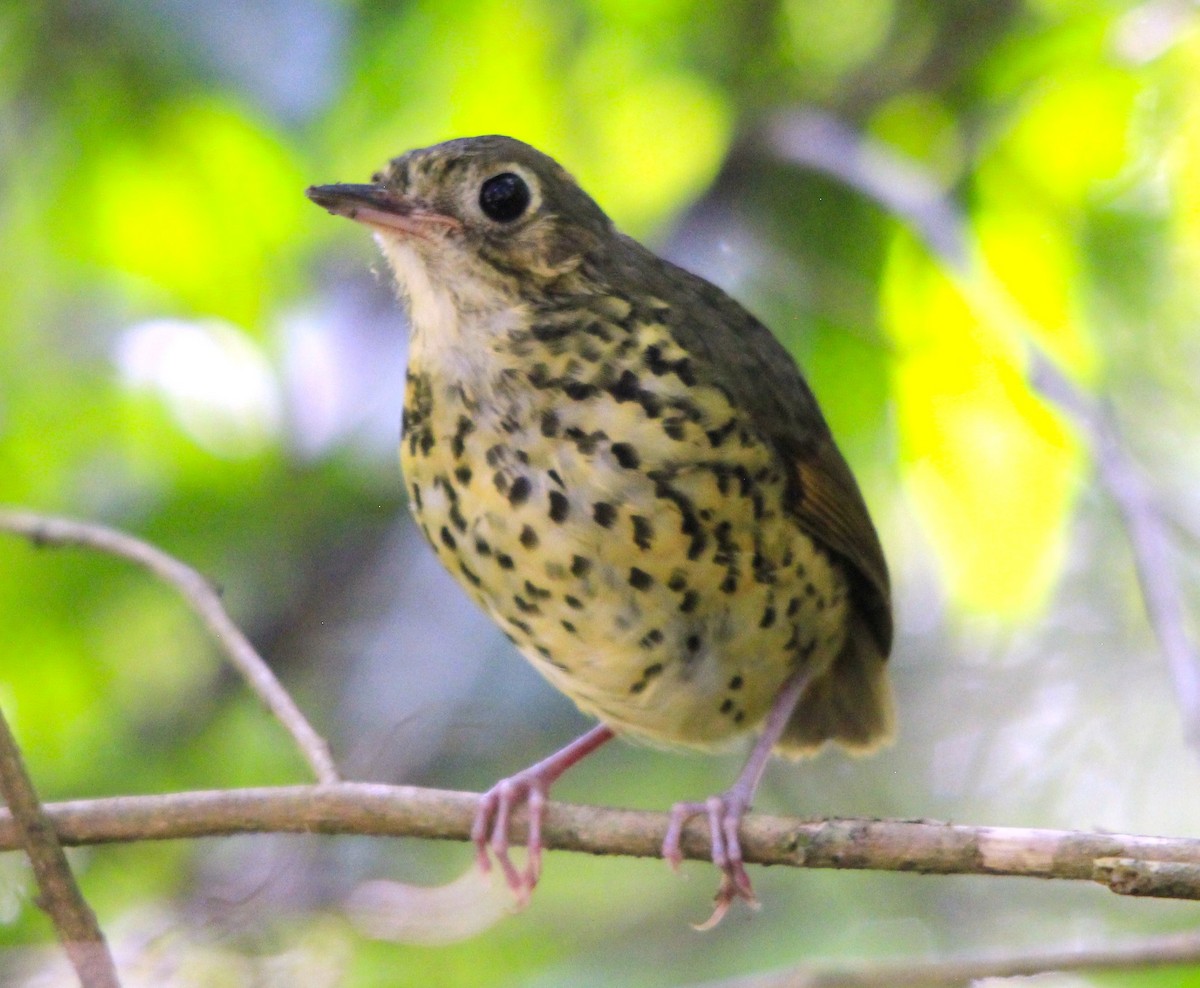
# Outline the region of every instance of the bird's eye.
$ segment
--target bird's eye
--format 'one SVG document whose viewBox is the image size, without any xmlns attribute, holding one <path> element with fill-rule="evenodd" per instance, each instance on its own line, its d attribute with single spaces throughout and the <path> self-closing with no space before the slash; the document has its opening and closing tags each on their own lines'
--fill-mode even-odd
<svg viewBox="0 0 1200 988">
<path fill-rule="evenodd" d="M 505 172 L 487 179 L 480 188 L 479 203 L 482 212 L 492 220 L 503 223 L 513 222 L 523 214 L 531 201 L 531 192 L 526 182 L 519 176 L 510 172 Z"/>
</svg>

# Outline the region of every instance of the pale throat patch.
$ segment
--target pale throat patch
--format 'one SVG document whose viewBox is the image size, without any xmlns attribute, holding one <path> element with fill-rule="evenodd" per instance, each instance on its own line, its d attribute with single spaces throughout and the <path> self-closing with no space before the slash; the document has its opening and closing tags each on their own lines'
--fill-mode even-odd
<svg viewBox="0 0 1200 988">
<path fill-rule="evenodd" d="M 455 271 L 426 255 L 408 238 L 377 230 L 374 237 L 396 278 L 399 297 L 407 306 L 411 327 L 410 351 L 413 359 L 432 370 L 445 380 L 479 384 L 495 370 L 487 340 L 522 324 L 523 313 L 521 308 L 503 304 L 504 300 L 492 282 L 472 276 L 470 263 L 458 264 Z M 427 250 L 446 252 L 448 261 L 453 247 L 431 246 Z"/>
</svg>

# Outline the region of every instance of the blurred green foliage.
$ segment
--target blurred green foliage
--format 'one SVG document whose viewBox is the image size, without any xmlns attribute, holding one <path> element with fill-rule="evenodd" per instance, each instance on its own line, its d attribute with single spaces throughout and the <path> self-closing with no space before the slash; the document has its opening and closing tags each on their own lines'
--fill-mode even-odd
<svg viewBox="0 0 1200 988">
<path fill-rule="evenodd" d="M 1081 385 L 1110 399 L 1169 512 L 1195 517 L 1200 294 L 1200 21 L 1183 2 L 764 0 L 734 5 L 677 0 L 182 3 L 178 0 L 1 0 L 0 42 L 0 502 L 114 523 L 156 542 L 221 583 L 230 607 L 356 776 L 478 788 L 557 746 L 583 724 L 441 580 L 407 526 L 394 457 L 404 329 L 366 237 L 304 202 L 307 183 L 363 179 L 392 154 L 457 135 L 506 132 L 556 155 L 624 228 L 727 287 L 769 322 L 802 362 L 867 490 L 893 563 L 902 633 L 895 661 L 903 739 L 874 762 L 849 765 L 835 756 L 773 772 L 763 805 L 788 812 L 977 816 L 982 822 L 1196 831 L 1196 763 L 1181 745 L 1165 675 L 1146 631 L 1121 532 L 1103 497 L 1093 494 L 1085 447 L 1069 425 L 1028 388 L 1026 342 L 1033 338 Z M 764 912 L 697 939 L 683 921 L 703 918 L 710 874 L 679 884 L 654 863 L 551 859 L 534 908 L 461 946 L 438 948 L 369 943 L 339 919 L 336 902 L 362 878 L 442 881 L 468 861 L 462 848 L 268 840 L 98 849 L 78 855 L 85 890 L 119 945 L 159 937 L 141 956 L 203 984 L 677 984 L 813 960 L 938 954 L 976 945 L 1008 950 L 1195 924 L 1178 904 L 1101 901 L 1094 891 L 862 875 L 763 875 Z M 79 552 L 43 552 L 0 538 L 0 695 L 45 798 L 292 782 L 306 777 L 280 728 L 256 707 L 171 592 L 118 562 Z M 959 267 L 838 174 L 819 174 L 784 161 L 763 135 L 773 116 L 818 109 L 940 184 L 959 211 L 967 257 Z M 734 760 L 609 751 L 562 784 L 564 798 L 659 807 L 724 786 Z M 15 948 L 49 939 L 20 859 L 0 860 L 0 936 L 14 966 L 32 963 Z M 1183 985 L 1176 971 L 1095 983 Z"/>
</svg>

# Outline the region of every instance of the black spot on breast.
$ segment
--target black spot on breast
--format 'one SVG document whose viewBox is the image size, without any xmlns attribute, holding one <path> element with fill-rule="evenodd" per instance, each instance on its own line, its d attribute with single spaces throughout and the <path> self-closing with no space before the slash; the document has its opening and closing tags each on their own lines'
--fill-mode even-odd
<svg viewBox="0 0 1200 988">
<path fill-rule="evenodd" d="M 459 483 L 465 486 L 469 485 L 473 475 L 470 467 L 464 464 L 456 468 L 455 472 L 455 476 Z"/>
<path fill-rule="evenodd" d="M 733 718 L 734 722 L 739 724 L 743 722 L 745 718 L 745 710 L 738 710 Z"/>
<path fill-rule="evenodd" d="M 561 491 L 551 490 L 548 495 L 549 499 L 549 516 L 551 520 L 557 523 L 562 523 L 568 516 L 570 508 L 569 500 Z"/>
<path fill-rule="evenodd" d="M 557 470 L 552 468 L 547 471 L 548 477 L 557 485 L 561 488 L 565 489 L 565 484 Z"/>
<path fill-rule="evenodd" d="M 702 645 L 702 641 L 699 635 L 694 634 L 687 637 L 685 641 L 685 647 L 689 653 L 695 653 L 699 651 Z"/>
<path fill-rule="evenodd" d="M 600 430 L 590 433 L 578 427 L 568 427 L 564 435 L 573 442 L 581 454 L 591 456 L 595 451 L 598 444 L 608 438 L 606 433 Z"/>
<path fill-rule="evenodd" d="M 712 447 L 717 448 L 726 440 L 736 427 L 736 421 L 732 418 L 723 425 L 715 429 L 706 431 L 706 434 Z"/>
<path fill-rule="evenodd" d="M 608 387 L 609 393 L 619 402 L 627 402 L 637 400 L 641 389 L 636 374 L 626 368 L 615 383 Z"/>
<path fill-rule="evenodd" d="M 567 397 L 575 401 L 583 401 L 595 396 L 598 392 L 598 388 L 594 385 L 587 383 L 575 381 L 569 381 L 563 386 L 563 390 Z"/>
<path fill-rule="evenodd" d="M 530 480 L 524 476 L 517 476 L 513 481 L 508 493 L 508 499 L 511 505 L 517 506 L 525 502 L 529 497 L 532 487 Z"/>
<path fill-rule="evenodd" d="M 712 469 L 716 477 L 718 490 L 722 496 L 727 496 L 730 492 L 730 487 L 731 481 L 729 469 L 722 464 L 717 464 Z"/>
<path fill-rule="evenodd" d="M 580 599 L 572 595 L 565 595 L 564 600 L 567 605 L 573 609 L 578 610 L 583 610 L 585 605 Z"/>
<path fill-rule="evenodd" d="M 420 487 L 414 482 L 411 486 L 412 499 L 415 506 L 418 511 L 422 510 L 423 507 Z"/>
<path fill-rule="evenodd" d="M 799 611 L 802 605 L 802 600 L 798 597 L 793 597 L 790 600 L 786 610 L 786 615 L 789 617 L 794 617 Z"/>
<path fill-rule="evenodd" d="M 667 436 L 673 440 L 680 441 L 684 439 L 686 433 L 684 421 L 677 417 L 663 419 L 663 429 Z"/>
<path fill-rule="evenodd" d="M 651 392 L 643 390 L 638 394 L 638 401 L 642 406 L 643 410 L 647 417 L 652 419 L 660 416 L 663 407 L 662 400 L 659 396 Z"/>
<path fill-rule="evenodd" d="M 492 551 L 490 544 L 484 539 L 478 536 L 475 541 L 475 547 L 476 553 L 482 556 L 489 556 Z"/>
<path fill-rule="evenodd" d="M 684 595 L 679 607 L 680 613 L 690 613 L 694 611 L 700 602 L 700 594 L 694 590 L 689 590 Z"/>
<path fill-rule="evenodd" d="M 675 592 L 683 591 L 687 586 L 687 579 L 685 574 L 680 571 L 676 571 L 671 576 L 668 582 L 668 588 Z"/>
<path fill-rule="evenodd" d="M 733 708 L 733 701 L 729 698 L 723 699 L 723 701 L 719 709 L 721 714 L 728 714 Z"/>
<path fill-rule="evenodd" d="M 579 555 L 574 555 L 571 562 L 570 571 L 573 576 L 580 578 L 587 574 L 591 568 L 592 562 L 588 559 Z"/>
<path fill-rule="evenodd" d="M 496 558 L 497 563 L 502 569 L 511 570 L 515 568 L 515 563 L 510 555 L 503 553 L 497 553 Z"/>
<path fill-rule="evenodd" d="M 552 379 L 548 365 L 543 362 L 537 362 L 527 372 L 527 377 L 531 385 L 536 388 L 544 388 L 548 386 Z"/>
<path fill-rule="evenodd" d="M 764 611 L 759 623 L 760 628 L 766 629 L 771 627 L 775 623 L 776 617 L 775 607 L 769 606 L 764 609 Z"/>
<path fill-rule="evenodd" d="M 548 599 L 551 595 L 551 591 L 533 584 L 530 580 L 526 580 L 524 586 L 527 593 L 532 597 L 536 599 Z"/>
<path fill-rule="evenodd" d="M 651 372 L 657 376 L 661 376 L 667 373 L 671 370 L 672 364 L 663 358 L 661 348 L 655 345 L 651 345 L 644 350 L 643 357 L 646 365 Z"/>
<path fill-rule="evenodd" d="M 525 525 L 522 530 L 519 536 L 519 540 L 522 546 L 528 549 L 536 548 L 539 542 L 537 534 L 529 525 Z"/>
<path fill-rule="evenodd" d="M 541 612 L 537 604 L 528 601 L 520 595 L 513 595 L 513 602 L 522 613 L 529 614 L 540 614 Z"/>
<path fill-rule="evenodd" d="M 520 619 L 512 617 L 507 617 L 506 619 L 510 625 L 521 631 L 526 635 L 530 635 L 532 630 L 530 625 L 526 622 Z"/>
<path fill-rule="evenodd" d="M 534 325 L 531 330 L 533 338 L 541 342 L 550 342 L 562 339 L 572 331 L 570 325 Z"/>
<path fill-rule="evenodd" d="M 728 688 L 735 691 L 741 689 L 744 683 L 742 675 L 735 675 L 729 680 Z"/>
<path fill-rule="evenodd" d="M 735 573 L 728 573 L 718 588 L 726 594 L 732 594 L 736 592 L 737 588 L 737 579 Z"/>
<path fill-rule="evenodd" d="M 611 445 L 611 451 L 614 457 L 622 468 L 631 469 L 636 469 L 640 463 L 640 458 L 636 450 L 631 444 L 623 442 L 618 442 Z"/>
<path fill-rule="evenodd" d="M 639 641 L 639 646 L 644 649 L 652 648 L 663 641 L 664 636 L 662 631 L 658 629 L 653 629 L 644 635 Z"/>
<path fill-rule="evenodd" d="M 650 548 L 654 534 L 653 527 L 649 519 L 639 515 L 633 515 L 631 519 L 635 544 L 641 549 L 646 550 Z"/>
<path fill-rule="evenodd" d="M 475 430 L 475 425 L 472 419 L 466 416 L 460 416 L 458 420 L 455 432 L 452 437 L 451 446 L 452 453 L 455 458 L 459 458 L 463 455 L 465 447 L 465 437 Z"/>
<path fill-rule="evenodd" d="M 593 517 L 596 523 L 605 528 L 610 528 L 615 522 L 617 515 L 616 508 L 610 503 L 601 501 L 593 503 Z"/>
<path fill-rule="evenodd" d="M 477 587 L 481 586 L 482 582 L 481 578 L 464 562 L 459 560 L 459 568 L 465 579 L 473 586 Z"/>
<path fill-rule="evenodd" d="M 456 550 L 457 546 L 456 541 L 453 536 L 448 527 L 443 526 L 440 531 L 441 542 L 449 549 L 452 551 Z"/>
<path fill-rule="evenodd" d="M 559 417 L 555 411 L 551 410 L 542 413 L 540 424 L 540 430 L 543 436 L 548 438 L 552 438 L 558 435 L 560 424 Z"/>
<path fill-rule="evenodd" d="M 564 619 L 559 621 L 564 630 L 573 635 L 578 633 L 577 628 L 572 622 Z"/>
<path fill-rule="evenodd" d="M 589 335 L 604 342 L 610 342 L 613 334 L 606 324 L 598 320 L 593 320 L 584 327 L 584 332 Z"/>
<path fill-rule="evenodd" d="M 652 586 L 654 581 L 651 575 L 637 567 L 631 567 L 629 574 L 629 583 L 636 589 L 643 591 L 647 590 Z"/>
</svg>

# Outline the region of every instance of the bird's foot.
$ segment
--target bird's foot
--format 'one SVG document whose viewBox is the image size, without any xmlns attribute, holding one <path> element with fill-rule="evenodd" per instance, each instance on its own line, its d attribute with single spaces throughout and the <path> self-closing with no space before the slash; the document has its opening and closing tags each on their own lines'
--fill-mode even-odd
<svg viewBox="0 0 1200 988">
<path fill-rule="evenodd" d="M 490 872 L 493 858 L 499 865 L 506 881 L 522 908 L 527 904 L 540 876 L 542 852 L 541 831 L 549 782 L 538 765 L 501 780 L 481 796 L 470 835 L 475 846 L 478 866 L 485 873 Z M 511 859 L 509 832 L 513 812 L 522 802 L 526 803 L 528 815 L 527 859 L 524 870 L 519 869 Z"/>
<path fill-rule="evenodd" d="M 734 901 L 740 899 L 756 909 L 759 904 L 749 877 L 744 866 L 739 836 L 740 823 L 748 808 L 748 803 L 736 786 L 731 790 L 702 802 L 683 802 L 675 804 L 671 811 L 669 824 L 662 848 L 662 855 L 674 869 L 678 869 L 683 857 L 681 846 L 682 829 L 686 821 L 696 815 L 705 814 L 709 822 L 712 860 L 721 873 L 721 882 L 714 899 L 714 911 L 707 921 L 695 927 L 702 931 L 713 928 L 720 922 Z"/>
<path fill-rule="evenodd" d="M 521 908 L 527 904 L 540 876 L 542 855 L 542 827 L 549 788 L 565 770 L 612 738 L 613 731 L 605 725 L 598 725 L 556 753 L 512 776 L 501 780 L 480 797 L 471 832 L 479 868 L 485 873 L 490 872 L 493 856 L 499 865 Z M 527 861 L 523 872 L 511 860 L 509 832 L 513 812 L 523 801 L 526 805 L 528 818 Z"/>
</svg>

